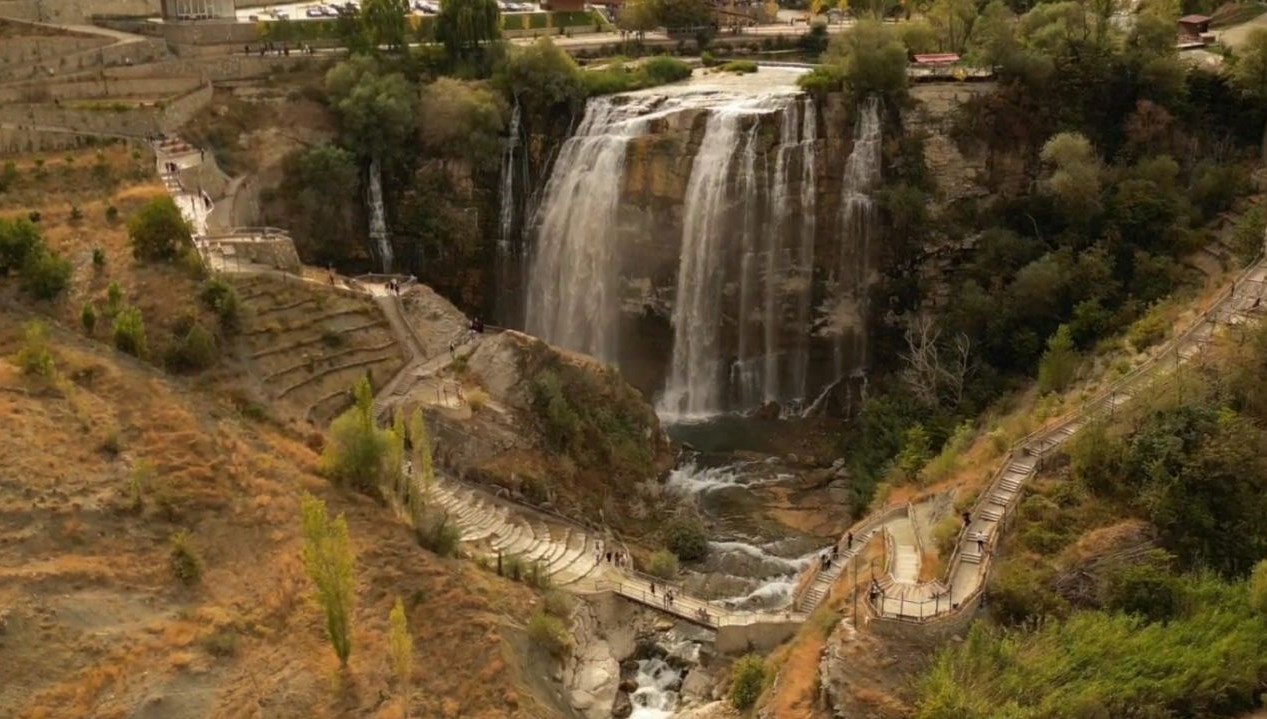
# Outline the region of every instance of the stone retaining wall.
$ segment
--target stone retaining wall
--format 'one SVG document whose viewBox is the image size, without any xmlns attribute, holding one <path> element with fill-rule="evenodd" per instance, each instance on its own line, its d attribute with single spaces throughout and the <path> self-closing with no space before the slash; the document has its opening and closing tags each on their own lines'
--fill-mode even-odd
<svg viewBox="0 0 1267 719">
<path fill-rule="evenodd" d="M 208 84 L 165 103 L 127 109 L 50 107 L 46 105 L 37 105 L 13 103 L 0 103 L 0 122 L 27 126 L 19 129 L 67 129 L 100 135 L 141 137 L 162 132 L 173 132 L 188 121 L 210 101 L 214 89 Z"/>
<path fill-rule="evenodd" d="M 33 82 L 0 87 L 0 102 L 27 103 L 49 102 L 55 99 L 61 100 L 107 99 L 114 98 L 165 98 L 184 95 L 200 87 L 203 83 L 196 77 L 143 78 L 137 79 L 114 79 L 100 76 L 94 79 L 84 79 L 61 82 Z"/>
<path fill-rule="evenodd" d="M 43 80 L 82 71 L 132 64 L 139 64 L 157 61 L 169 55 L 166 43 L 160 40 L 145 40 L 133 42 L 105 45 L 45 62 L 30 62 L 24 65 L 0 68 L 0 81 Z"/>
<path fill-rule="evenodd" d="M 98 48 L 113 43 L 109 38 L 98 36 L 48 36 L 46 37 L 8 37 L 0 45 L 0 67 L 11 65 L 42 62 L 46 65 L 60 57 Z"/>
</svg>

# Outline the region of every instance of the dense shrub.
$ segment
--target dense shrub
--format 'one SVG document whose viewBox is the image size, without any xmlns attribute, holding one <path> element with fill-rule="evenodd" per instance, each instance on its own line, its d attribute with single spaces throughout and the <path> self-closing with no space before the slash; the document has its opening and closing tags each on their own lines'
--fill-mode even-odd
<svg viewBox="0 0 1267 719">
<path fill-rule="evenodd" d="M 563 659 L 570 653 L 573 643 L 572 637 L 567 628 L 559 618 L 540 612 L 533 615 L 530 619 L 527 626 L 527 633 L 531 642 L 557 659 Z"/>
<path fill-rule="evenodd" d="M 741 711 L 750 708 L 760 696 L 766 677 L 766 670 L 764 661 L 760 656 L 749 654 L 738 660 L 732 668 L 732 678 L 730 692 L 730 699 L 732 706 Z"/>
<path fill-rule="evenodd" d="M 221 330 L 226 333 L 234 331 L 239 327 L 239 299 L 235 288 L 228 282 L 220 278 L 212 278 L 203 287 L 200 293 L 200 299 L 203 305 L 216 314 L 219 319 Z"/>
<path fill-rule="evenodd" d="M 174 259 L 185 252 L 191 246 L 192 236 L 190 228 L 172 198 L 167 196 L 162 196 L 150 201 L 129 220 L 128 227 L 134 255 L 139 259 L 151 261 L 165 261 Z"/>
<path fill-rule="evenodd" d="M 23 344 L 18 354 L 18 363 L 24 374 L 47 378 L 52 378 L 55 372 L 55 364 L 49 348 L 48 335 L 48 328 L 42 321 L 33 320 L 24 325 Z"/>
<path fill-rule="evenodd" d="M 1250 603 L 1253 610 L 1267 619 L 1267 560 L 1261 560 L 1255 567 L 1250 579 Z"/>
<path fill-rule="evenodd" d="M 671 519 L 663 529 L 665 544 L 681 561 L 693 561 L 700 560 L 707 556 L 709 549 L 707 530 L 698 516 L 686 513 L 682 513 Z"/>
<path fill-rule="evenodd" d="M 90 301 L 83 305 L 80 318 L 82 327 L 88 335 L 92 335 L 95 330 L 97 319 L 97 314 L 94 306 Z"/>
<path fill-rule="evenodd" d="M 38 229 L 32 222 L 21 219 L 11 220 L 0 218 L 0 274 L 23 268 L 30 256 L 41 253 L 45 247 Z"/>
<path fill-rule="evenodd" d="M 1101 592 L 1101 601 L 1106 608 L 1136 615 L 1149 621 L 1167 621 L 1179 613 L 1183 597 L 1180 579 L 1169 571 L 1164 563 L 1155 561 L 1117 568 L 1105 578 Z"/>
<path fill-rule="evenodd" d="M 575 607 L 575 603 L 571 595 L 563 591 L 557 590 L 550 590 L 544 593 L 543 604 L 543 609 L 546 614 L 563 619 L 568 619 L 571 615 Z"/>
<path fill-rule="evenodd" d="M 174 329 L 173 340 L 164 353 L 164 364 L 171 372 L 195 372 L 208 368 L 214 364 L 219 354 L 215 338 L 196 318 L 189 316 L 179 321 Z"/>
<path fill-rule="evenodd" d="M 183 530 L 173 535 L 170 540 L 170 551 L 169 556 L 170 566 L 174 576 L 183 584 L 187 586 L 196 584 L 200 581 L 203 570 L 203 563 L 195 548 L 188 533 Z"/>
<path fill-rule="evenodd" d="M 355 405 L 331 423 L 328 441 L 321 455 L 320 465 L 322 472 L 336 482 L 368 494 L 377 493 L 399 472 L 399 467 L 391 467 L 390 460 L 393 454 L 390 450 L 394 442 L 392 430 L 378 428 L 373 415 L 373 392 L 368 380 L 362 377 L 354 387 Z"/>
<path fill-rule="evenodd" d="M 447 513 L 440 511 L 424 512 L 420 520 L 415 522 L 414 532 L 419 545 L 440 556 L 456 556 L 461 542 L 461 531 L 455 522 L 451 521 Z"/>
<path fill-rule="evenodd" d="M 52 300 L 68 286 L 72 271 L 71 262 L 53 251 L 45 249 L 28 255 L 25 260 L 22 271 L 22 288 L 35 299 Z"/>
<path fill-rule="evenodd" d="M 676 576 L 679 570 L 679 566 L 678 557 L 671 551 L 665 549 L 661 549 L 654 552 L 650 558 L 647 567 L 647 572 L 652 575 L 664 579 L 670 579 Z"/>
<path fill-rule="evenodd" d="M 133 307 L 128 307 L 119 311 L 114 320 L 113 331 L 113 339 L 116 349 L 136 357 L 143 357 L 147 351 L 147 342 L 144 322 L 140 309 Z"/>
</svg>

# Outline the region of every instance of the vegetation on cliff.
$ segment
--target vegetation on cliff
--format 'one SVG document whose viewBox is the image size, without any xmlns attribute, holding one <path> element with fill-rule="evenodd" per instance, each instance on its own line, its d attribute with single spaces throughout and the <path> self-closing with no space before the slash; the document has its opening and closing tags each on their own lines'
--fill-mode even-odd
<svg viewBox="0 0 1267 719">
<path fill-rule="evenodd" d="M 1044 391 L 1059 391 L 1077 378 L 1085 357 L 1109 348 L 1105 340 L 1147 322 L 1156 305 L 1200 278 L 1184 259 L 1214 239 L 1219 217 L 1242 206 L 1237 200 L 1249 191 L 1249 167 L 1261 137 L 1265 108 L 1238 78 L 1180 63 L 1173 46 L 1174 12 L 1148 5 L 1128 32 L 1109 22 L 1108 9 L 1062 2 L 1039 5 L 1019 17 L 998 1 L 969 22 L 963 49 L 974 61 L 997 68 L 998 87 L 973 97 L 958 113 L 952 135 L 966 153 L 985 157 L 984 194 L 930 213 L 933 190 L 918 138 L 906 138 L 886 149 L 885 187 L 878 193 L 888 236 L 879 259 L 882 278 L 873 288 L 871 305 L 887 309 L 873 318 L 871 355 L 904 357 L 903 365 L 873 384 L 861 420 L 845 441 L 862 507 L 880 480 L 905 481 L 895 465 L 908 437 L 924 437 L 935 454 L 961 425 L 1027 379 L 1038 377 Z M 882 27 L 859 24 L 828 51 L 829 71 L 844 87 L 884 96 L 887 103 L 902 102 L 904 80 L 895 71 L 906 58 L 890 46 L 915 40 Z M 930 301 L 934 287 L 915 278 L 935 257 L 952 303 Z M 1150 333 L 1140 331 L 1139 351 Z"/>
<path fill-rule="evenodd" d="M 1212 362 L 1181 370 L 1102 422 L 1083 430 L 1065 449 L 1070 464 L 1040 478 L 1022 504 L 999 567 L 989 586 L 986 607 L 999 629 L 976 627 L 964 645 L 944 651 L 920 688 L 920 718 L 1000 716 L 1039 717 L 1073 707 L 1081 714 L 1231 716 L 1258 706 L 1267 673 L 1267 616 L 1262 605 L 1267 567 L 1267 466 L 1263 459 L 1267 405 L 1261 388 L 1267 378 L 1267 329 L 1234 330 L 1214 349 Z"/>
</svg>

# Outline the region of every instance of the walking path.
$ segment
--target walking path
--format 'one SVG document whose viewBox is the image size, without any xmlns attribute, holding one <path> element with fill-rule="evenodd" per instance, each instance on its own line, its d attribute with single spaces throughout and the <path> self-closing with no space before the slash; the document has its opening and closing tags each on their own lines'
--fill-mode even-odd
<svg viewBox="0 0 1267 719">
<path fill-rule="evenodd" d="M 929 621 L 975 607 L 991 567 L 992 551 L 1028 480 L 1037 473 L 1044 455 L 1068 441 L 1091 417 L 1114 410 L 1203 351 L 1219 327 L 1246 323 L 1267 309 L 1260 304 L 1267 278 L 1267 262 L 1261 257 L 1186 330 L 1150 360 L 1079 410 L 1021 440 L 1006 456 L 970 513 L 970 522 L 961 533 L 944 579 L 921 582 L 922 543 L 915 517 L 928 508 L 921 506 L 882 509 L 851 528 L 852 542 L 842 537 L 840 555 L 826 568 L 816 562 L 795 604 L 797 610 L 740 611 L 724 604 L 692 597 L 674 588 L 674 600 L 669 604 L 663 583 L 607 561 L 610 536 L 602 529 L 584 527 L 570 520 L 506 501 L 442 475 L 426 489 L 428 499 L 445 509 L 474 553 L 501 561 L 512 556 L 547 573 L 552 583 L 580 593 L 610 591 L 656 609 L 713 629 L 738 624 L 801 622 L 824 600 L 839 577 L 873 539 L 884 539 L 888 561 L 888 576 L 876 584 L 879 593 L 870 604 L 877 617 L 908 621 Z M 375 397 L 375 411 L 380 417 L 417 383 L 435 375 L 454 359 L 448 352 L 428 358 L 403 313 L 399 297 L 374 284 L 340 280 L 340 284 L 375 296 L 396 336 L 411 358 Z M 193 228 L 199 250 L 207 257 L 206 219 L 212 207 L 194 191 L 169 180 L 166 185 Z M 178 140 L 167 140 L 155 147 L 160 172 L 169 161 L 184 169 L 200 163 L 202 155 Z M 473 352 L 479 339 L 458 347 L 458 356 Z M 223 262 L 216 269 L 230 273 L 236 266 Z"/>
</svg>

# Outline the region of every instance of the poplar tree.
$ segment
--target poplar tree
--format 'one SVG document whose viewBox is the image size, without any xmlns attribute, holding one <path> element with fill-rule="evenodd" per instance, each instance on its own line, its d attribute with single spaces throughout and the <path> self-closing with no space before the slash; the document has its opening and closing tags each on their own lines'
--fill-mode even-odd
<svg viewBox="0 0 1267 719">
<path fill-rule="evenodd" d="M 301 505 L 304 544 L 302 554 L 305 571 L 315 586 L 315 597 L 324 614 L 327 636 L 342 666 L 346 668 L 352 648 L 351 625 L 354 606 L 355 558 L 351 548 L 346 521 L 342 513 L 331 522 L 328 515 L 325 502 L 305 493 Z"/>
</svg>

